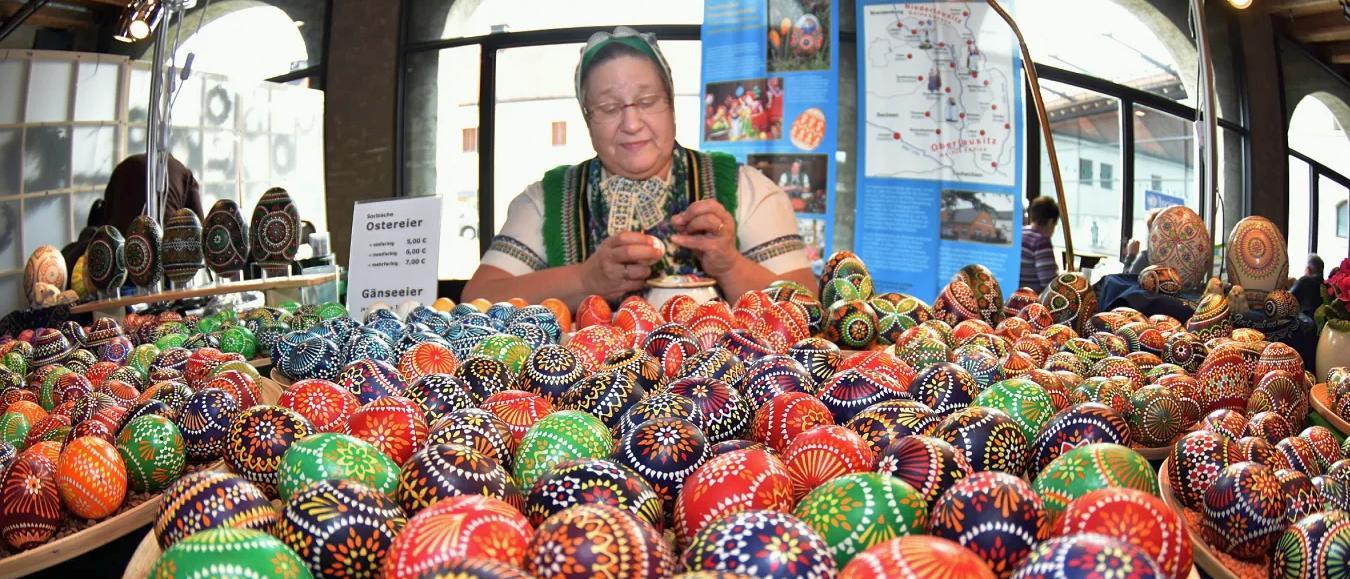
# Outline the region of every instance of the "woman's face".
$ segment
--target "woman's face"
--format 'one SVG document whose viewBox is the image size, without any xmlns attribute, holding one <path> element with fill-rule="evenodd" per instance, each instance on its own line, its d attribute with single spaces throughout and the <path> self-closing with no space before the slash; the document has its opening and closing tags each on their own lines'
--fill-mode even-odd
<svg viewBox="0 0 1350 579">
<path fill-rule="evenodd" d="M 673 108 L 656 64 L 647 59 L 635 56 L 622 56 L 603 63 L 590 69 L 585 83 L 585 106 L 589 111 L 607 103 L 627 105 L 652 95 L 662 95 L 668 100 L 663 113 L 644 113 L 636 106 L 625 107 L 617 119 L 608 122 L 599 118 L 587 118 L 587 124 L 593 146 L 606 170 L 632 179 L 665 178 L 672 161 L 675 132 Z"/>
</svg>

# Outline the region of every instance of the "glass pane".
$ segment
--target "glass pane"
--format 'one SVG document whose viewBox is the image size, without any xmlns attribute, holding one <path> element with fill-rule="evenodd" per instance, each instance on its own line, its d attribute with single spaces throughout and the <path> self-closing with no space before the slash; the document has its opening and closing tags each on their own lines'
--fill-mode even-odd
<svg viewBox="0 0 1350 579">
<path fill-rule="evenodd" d="M 11 312 L 26 307 L 26 298 L 20 288 L 21 286 L 22 274 L 12 274 L 14 275 L 0 276 L 0 311 Z"/>
<path fill-rule="evenodd" d="M 491 2 L 453 2 L 449 0 L 422 0 L 408 3 L 409 39 L 416 40 L 478 36 L 493 33 L 590 26 L 630 25 L 641 30 L 645 24 L 702 24 L 704 0 L 668 0 L 664 2 L 636 2 L 629 0 L 575 0 L 568 2 L 553 0 L 495 0 Z"/>
<path fill-rule="evenodd" d="M 73 61 L 33 61 L 30 73 L 25 121 L 29 123 L 68 121 L 70 116 L 70 105 Z"/>
<path fill-rule="evenodd" d="M 291 133 L 295 131 L 296 119 L 299 113 L 297 100 L 294 95 L 294 90 L 288 90 L 289 87 L 278 87 L 271 91 L 269 112 L 270 116 L 270 131 L 280 133 Z"/>
<path fill-rule="evenodd" d="M 238 102 L 237 96 L 230 83 L 221 77 L 212 76 L 207 78 L 206 83 L 205 101 L 203 109 L 205 126 L 209 127 L 230 128 L 234 127 Z"/>
<path fill-rule="evenodd" d="M 224 199 L 229 199 L 238 203 L 236 188 L 233 183 L 208 183 L 201 186 L 202 200 L 203 208 L 209 211 L 212 206 L 219 200 Z M 245 215 L 245 219 L 251 219 L 251 211 Z"/>
<path fill-rule="evenodd" d="M 406 193 L 410 195 L 438 195 L 442 197 L 442 244 L 438 274 L 441 279 L 468 279 L 479 264 L 477 192 L 479 188 L 477 142 L 480 46 L 470 45 L 438 51 L 423 52 L 409 55 L 405 81 L 407 115 L 404 134 Z"/>
<path fill-rule="evenodd" d="M 1289 210 L 1287 233 L 1287 240 L 1289 263 L 1293 266 L 1304 263 L 1310 251 L 1309 223 L 1310 183 L 1310 166 L 1301 160 L 1292 156 L 1288 158 L 1289 166 L 1288 204 Z M 1298 267 L 1291 267 L 1291 275 L 1296 271 Z"/>
<path fill-rule="evenodd" d="M 260 135 L 248 135 L 244 138 L 243 157 L 243 162 L 242 166 L 245 180 L 256 182 L 265 182 L 270 180 L 270 138 L 265 134 Z"/>
<path fill-rule="evenodd" d="M 20 257 L 20 221 L 19 216 L 21 202 L 16 199 L 8 201 L 0 201 L 0 271 L 10 270 L 23 267 L 23 260 L 26 256 Z"/>
<path fill-rule="evenodd" d="M 301 27 L 315 27 L 321 35 L 324 21 L 321 6 L 327 2 L 292 2 L 284 5 L 286 10 L 261 3 L 254 6 L 235 7 L 198 28 L 198 15 L 194 13 L 185 20 L 189 28 L 183 42 L 177 49 L 177 59 L 180 64 L 190 52 L 196 53 L 195 69 L 217 73 L 237 79 L 260 81 L 306 67 L 310 62 L 310 55 Z M 293 12 L 295 20 L 287 13 Z"/>
<path fill-rule="evenodd" d="M 23 200 L 23 256 L 29 255 L 40 245 L 51 245 L 60 249 L 71 241 L 70 228 L 70 197 L 65 193 L 28 198 Z"/>
<path fill-rule="evenodd" d="M 143 65 L 133 65 L 130 72 L 128 96 L 128 120 L 134 123 L 145 123 L 148 119 L 148 107 L 151 79 L 151 71 Z"/>
<path fill-rule="evenodd" d="M 1318 96 L 1306 96 L 1298 103 L 1289 122 L 1288 133 L 1288 146 L 1343 175 L 1350 175 L 1350 139 L 1332 111 Z"/>
<path fill-rule="evenodd" d="M 116 126 L 102 126 L 100 127 L 77 127 L 73 128 L 74 138 L 73 160 L 75 185 L 106 185 L 115 164 L 114 156 L 115 150 Z"/>
<path fill-rule="evenodd" d="M 71 128 L 67 126 L 46 126 L 26 128 L 26 141 L 24 147 L 24 189 L 28 193 L 69 187 L 71 168 Z"/>
<path fill-rule="evenodd" d="M 271 151 L 272 175 L 273 179 L 282 182 L 293 181 L 297 160 L 297 151 L 295 139 L 292 135 L 277 134 L 271 137 Z"/>
<path fill-rule="evenodd" d="M 183 128 L 175 127 L 170 130 L 170 137 L 169 150 L 171 155 L 185 165 L 195 175 L 201 175 L 203 165 L 201 131 L 195 128 Z"/>
<path fill-rule="evenodd" d="M 1039 63 L 1101 78 L 1193 105 L 1196 81 L 1196 49 L 1188 33 L 1174 24 L 1188 22 L 1187 2 L 1130 3 L 1128 7 L 1114 0 L 1081 0 L 1070 2 L 1059 0 L 1017 0 L 1013 5 L 1014 14 L 1026 38 L 1033 59 Z"/>
<path fill-rule="evenodd" d="M 1350 254 L 1350 240 L 1337 229 L 1337 217 L 1342 204 L 1350 202 L 1350 190 L 1324 176 L 1320 176 L 1318 188 L 1318 210 L 1317 253 L 1324 261 L 1329 272 L 1331 267 L 1335 267 Z"/>
<path fill-rule="evenodd" d="M 21 171 L 22 147 L 21 133 L 19 129 L 0 129 L 0 197 L 20 194 L 19 188 Z"/>
<path fill-rule="evenodd" d="M 204 171 L 199 175 L 199 179 L 204 182 L 234 181 L 236 177 L 235 150 L 238 141 L 237 134 L 232 131 L 206 131 L 203 149 L 204 163 Z"/>
<path fill-rule="evenodd" d="M 120 65 L 109 62 L 81 62 L 78 67 L 75 117 L 75 121 L 115 121 L 117 113 L 117 102 L 120 86 Z"/>
<path fill-rule="evenodd" d="M 1042 92 L 1045 99 L 1065 191 L 1065 199 L 1076 253 L 1118 256 L 1121 247 L 1123 194 L 1118 174 L 1105 181 L 1106 187 L 1095 169 L 1102 163 L 1115 164 L 1120 161 L 1119 100 L 1098 93 L 1069 87 L 1060 83 L 1042 81 Z M 1042 146 L 1040 194 L 1052 197 L 1056 195 L 1047 154 Z M 1053 240 L 1058 261 L 1063 241 L 1063 232 L 1057 228 Z"/>
<path fill-rule="evenodd" d="M 0 124 L 15 124 L 23 121 L 23 99 L 25 92 L 25 78 L 27 70 L 27 62 L 23 60 L 0 61 Z"/>
<path fill-rule="evenodd" d="M 187 126 L 191 127 L 200 126 L 202 122 L 202 106 L 203 82 L 200 77 L 194 76 L 183 82 L 179 91 L 174 97 L 171 122 L 174 127 Z"/>
<path fill-rule="evenodd" d="M 1136 106 L 1133 119 L 1135 136 L 1134 216 L 1133 237 L 1141 241 L 1141 250 L 1147 247 L 1147 215 L 1151 211 L 1174 205 L 1184 205 L 1200 213 L 1201 203 L 1198 191 L 1198 176 L 1194 154 L 1194 126 L 1186 120 L 1142 106 Z M 1215 235 L 1216 243 L 1222 243 L 1222 235 Z"/>
<path fill-rule="evenodd" d="M 76 238 L 78 238 L 80 231 L 89 225 L 88 221 L 90 210 L 94 202 L 103 198 L 104 193 L 103 189 L 91 189 L 89 190 L 74 192 L 72 202 L 74 233 Z M 73 267 L 73 263 L 67 265 Z"/>
<path fill-rule="evenodd" d="M 265 85 L 257 85 L 243 95 L 244 119 L 245 130 L 249 132 L 262 132 L 268 130 L 270 92 Z"/>
</svg>

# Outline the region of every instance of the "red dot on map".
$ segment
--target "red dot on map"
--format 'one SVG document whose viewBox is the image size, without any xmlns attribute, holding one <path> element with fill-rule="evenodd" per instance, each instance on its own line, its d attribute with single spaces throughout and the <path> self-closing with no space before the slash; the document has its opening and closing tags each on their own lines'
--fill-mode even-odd
<svg viewBox="0 0 1350 579">
<path fill-rule="evenodd" d="M 964 17 L 969 16 L 969 12 L 967 11 L 963 11 L 962 16 Z"/>
<path fill-rule="evenodd" d="M 950 68 L 956 68 L 956 64 L 955 62 L 951 62 L 950 64 L 949 62 Z"/>
<path fill-rule="evenodd" d="M 950 93 L 951 92 L 951 88 L 950 87 L 946 87 L 945 90 L 946 93 Z"/>
<path fill-rule="evenodd" d="M 900 140 L 901 136 L 902 135 L 898 132 L 893 132 L 892 137 L 895 140 Z"/>
<path fill-rule="evenodd" d="M 996 168 L 998 167 L 998 163 L 995 161 L 996 162 L 991 162 L 992 167 Z"/>
<path fill-rule="evenodd" d="M 996 110 L 998 109 L 998 105 L 996 104 L 991 104 L 992 110 Z"/>
<path fill-rule="evenodd" d="M 917 78 L 918 81 L 923 81 L 924 79 L 923 75 L 919 75 Z"/>
<path fill-rule="evenodd" d="M 989 84 L 989 81 L 987 80 L 985 80 L 983 84 L 986 86 L 990 85 Z"/>
<path fill-rule="evenodd" d="M 1005 122 L 1004 127 L 1005 129 L 1009 129 L 1010 128 L 1010 124 L 1006 123 Z"/>
<path fill-rule="evenodd" d="M 939 134 L 939 136 L 942 132 L 940 128 L 938 129 L 936 129 L 936 134 Z"/>
<path fill-rule="evenodd" d="M 964 113 L 960 113 L 959 116 L 960 118 L 964 119 L 966 116 L 966 114 Z"/>
<path fill-rule="evenodd" d="M 927 111 L 925 111 L 924 114 L 925 117 L 929 117 L 931 116 L 931 112 Z"/>
<path fill-rule="evenodd" d="M 979 131 L 979 134 L 982 136 L 986 135 L 985 134 L 985 130 L 983 130 L 983 129 Z"/>
<path fill-rule="evenodd" d="M 907 54 L 907 59 L 912 59 L 913 57 L 912 53 L 908 53 L 910 54 Z"/>
</svg>

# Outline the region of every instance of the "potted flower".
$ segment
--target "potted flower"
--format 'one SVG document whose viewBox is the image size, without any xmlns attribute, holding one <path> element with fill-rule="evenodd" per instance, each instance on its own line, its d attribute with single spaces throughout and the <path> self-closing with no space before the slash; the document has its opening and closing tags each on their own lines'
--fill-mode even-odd
<svg viewBox="0 0 1350 579">
<path fill-rule="evenodd" d="M 1346 258 L 1338 267 L 1333 269 L 1330 276 L 1326 279 L 1321 289 L 1323 303 L 1314 313 L 1315 321 L 1321 329 L 1316 354 L 1317 380 L 1325 380 L 1331 368 L 1339 366 L 1350 366 L 1350 258 Z"/>
</svg>

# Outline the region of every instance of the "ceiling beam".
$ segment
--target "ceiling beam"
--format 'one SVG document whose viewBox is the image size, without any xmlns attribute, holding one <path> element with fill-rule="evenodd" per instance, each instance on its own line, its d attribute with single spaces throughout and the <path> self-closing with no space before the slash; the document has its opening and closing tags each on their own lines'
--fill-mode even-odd
<svg viewBox="0 0 1350 579">
<path fill-rule="evenodd" d="M 1311 14 L 1323 12 L 1331 12 L 1339 9 L 1339 0 L 1274 0 L 1267 5 L 1269 12 L 1293 15 Z"/>
<path fill-rule="evenodd" d="M 54 8 L 49 6 L 41 9 L 27 18 L 23 23 L 24 25 L 42 28 L 69 29 L 88 29 L 98 26 L 90 12 Z M 23 4 L 12 2 L 0 3 L 0 15 L 5 19 L 11 18 L 22 9 Z"/>
<path fill-rule="evenodd" d="M 1290 34 L 1295 38 L 1304 43 L 1320 43 L 1350 41 L 1350 21 L 1338 17 L 1313 20 L 1305 19 L 1295 23 L 1290 28 Z"/>
</svg>

